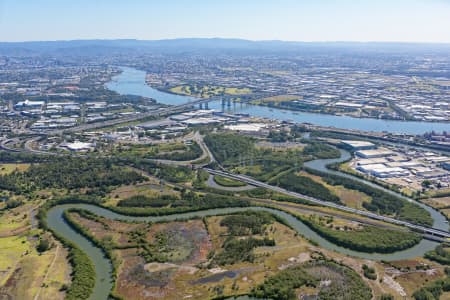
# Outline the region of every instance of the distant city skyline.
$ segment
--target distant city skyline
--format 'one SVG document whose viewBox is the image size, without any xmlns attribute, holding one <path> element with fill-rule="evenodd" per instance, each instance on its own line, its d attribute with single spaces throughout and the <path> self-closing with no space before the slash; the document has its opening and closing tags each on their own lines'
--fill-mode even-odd
<svg viewBox="0 0 450 300">
<path fill-rule="evenodd" d="M 450 0 L 380 0 L 376 1 L 364 0 L 317 0 L 313 1 L 293 0 L 229 0 L 225 1 L 213 0 L 183 0 L 148 1 L 130 0 L 126 1 L 106 0 L 89 1 L 85 0 L 70 1 L 66 0 L 0 0 L 0 42 L 93 39 L 133 39 L 150 40 L 184 38 L 236 38 L 254 40 L 275 40 L 317 42 L 335 41 L 386 42 L 411 42 L 450 43 Z"/>
</svg>

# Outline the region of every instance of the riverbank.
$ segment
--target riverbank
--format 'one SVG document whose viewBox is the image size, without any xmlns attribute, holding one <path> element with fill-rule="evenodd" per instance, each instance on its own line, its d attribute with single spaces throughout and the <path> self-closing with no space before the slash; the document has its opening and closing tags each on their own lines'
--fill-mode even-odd
<svg viewBox="0 0 450 300">
<path fill-rule="evenodd" d="M 437 132 L 448 131 L 449 122 L 434 122 L 402 121 L 361 118 L 354 118 L 346 116 L 327 115 L 323 114 L 292 111 L 240 103 L 233 103 L 231 107 L 222 106 L 221 100 L 209 103 L 209 108 L 221 111 L 236 113 L 245 113 L 255 117 L 261 117 L 283 121 L 291 121 L 299 123 L 308 123 L 322 126 L 346 129 L 380 132 L 390 132 L 410 134 L 420 134 L 433 131 Z M 183 96 L 162 92 L 149 86 L 146 82 L 146 72 L 131 68 L 124 67 L 119 75 L 113 77 L 113 80 L 106 84 L 107 88 L 122 94 L 138 95 L 155 99 L 159 103 L 170 105 L 175 105 L 187 103 L 196 99 L 188 96 Z"/>
<path fill-rule="evenodd" d="M 88 204 L 62 204 L 49 209 L 46 220 L 49 228 L 58 235 L 63 237 L 76 245 L 82 251 L 88 255 L 95 267 L 96 280 L 91 299 L 106 299 L 112 288 L 112 267 L 111 263 L 104 255 L 101 249 L 95 247 L 92 243 L 66 223 L 64 219 L 64 212 L 71 209 L 80 209 L 88 211 L 94 214 L 105 218 L 131 222 L 166 222 L 178 220 L 184 220 L 224 214 L 230 214 L 242 211 L 252 210 L 269 212 L 285 220 L 290 227 L 309 240 L 313 240 L 320 247 L 331 251 L 335 251 L 349 256 L 386 261 L 412 258 L 424 255 L 428 251 L 434 249 L 437 243 L 425 240 L 423 240 L 417 245 L 408 249 L 390 254 L 366 253 L 354 251 L 341 247 L 335 245 L 323 238 L 289 213 L 274 209 L 261 207 L 216 209 L 165 216 L 153 217 L 136 217 L 121 215 L 100 207 Z"/>
</svg>

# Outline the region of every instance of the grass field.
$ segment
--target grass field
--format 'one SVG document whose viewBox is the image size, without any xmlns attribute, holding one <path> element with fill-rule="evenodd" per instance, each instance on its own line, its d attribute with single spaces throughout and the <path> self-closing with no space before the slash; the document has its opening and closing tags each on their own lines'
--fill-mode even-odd
<svg viewBox="0 0 450 300">
<path fill-rule="evenodd" d="M 347 189 L 342 186 L 333 186 L 328 184 L 324 181 L 318 176 L 312 175 L 306 172 L 301 172 L 299 175 L 306 176 L 323 185 L 339 198 L 346 206 L 354 208 L 359 209 L 365 210 L 362 205 L 365 202 L 371 202 L 371 197 L 361 192 L 354 190 Z"/>
<path fill-rule="evenodd" d="M 228 178 L 221 176 L 216 175 L 215 177 L 214 175 L 214 181 L 219 185 L 226 187 L 238 187 L 245 186 L 246 184 L 242 182 Z"/>
<path fill-rule="evenodd" d="M 29 213 L 33 206 L 32 204 L 26 204 L 16 208 L 12 210 L 5 211 L 0 217 L 0 237 L 4 237 L 8 236 L 15 235 L 27 229 L 30 224 Z"/>
<path fill-rule="evenodd" d="M 425 203 L 427 203 L 426 204 L 438 209 L 450 206 L 450 195 L 449 197 L 431 198 L 423 200 L 421 201 Z"/>
<path fill-rule="evenodd" d="M 42 234 L 41 230 L 36 228 L 32 229 L 30 225 L 30 210 L 39 203 L 28 203 L 13 209 L 7 211 L 0 216 L 0 293 L 8 295 L 13 299 L 33 299 L 41 288 L 39 299 L 64 299 L 64 292 L 59 291 L 63 284 L 70 284 L 70 267 L 66 258 L 67 253 L 59 244 L 48 235 L 47 237 L 55 246 L 40 255 L 36 250 L 37 241 L 36 236 Z M 43 282 L 47 273 L 46 281 Z"/>
<path fill-rule="evenodd" d="M 241 95 L 250 94 L 252 91 L 248 88 L 227 87 L 204 85 L 181 85 L 170 88 L 170 92 L 177 94 L 205 98 L 207 98 L 219 95 Z"/>
<path fill-rule="evenodd" d="M 166 185 L 163 186 L 163 189 L 161 193 L 161 187 L 158 180 L 151 178 L 150 177 L 148 182 L 132 185 L 125 185 L 118 187 L 114 189 L 107 195 L 106 200 L 104 204 L 108 206 L 116 206 L 119 201 L 133 196 L 141 195 L 146 196 L 150 198 L 157 198 L 163 195 L 179 195 L 179 193 L 174 191 Z"/>
<path fill-rule="evenodd" d="M 32 251 L 26 237 L 24 236 L 12 236 L 10 237 L 6 237 L 0 238 L 0 274 L 4 274 L 0 280 L 0 284 L 3 285 L 5 281 L 8 277 L 15 269 L 15 265 L 17 265 L 26 251 Z"/>
<path fill-rule="evenodd" d="M 9 174 L 17 170 L 17 171 L 21 172 L 25 171 L 29 168 L 30 164 L 12 163 L 3 163 L 5 164 L 0 164 L 0 175 L 4 175 Z"/>
<path fill-rule="evenodd" d="M 64 293 L 61 293 L 60 289 L 63 284 L 70 285 L 70 281 L 71 267 L 68 263 L 66 258 L 68 254 L 67 250 L 60 245 L 58 249 L 58 253 L 56 253 L 56 247 L 52 249 L 52 253 L 48 254 L 52 260 L 53 265 L 50 264 L 46 270 L 48 273 L 48 277 L 43 283 L 44 285 L 40 293 L 40 299 L 64 299 Z M 61 296 L 58 298 L 51 298 L 56 296 Z"/>
<path fill-rule="evenodd" d="M 32 248 L 28 248 L 23 252 L 28 254 L 22 255 L 18 260 L 13 270 L 1 286 L 0 290 L 9 295 L 14 299 L 33 299 L 40 290 L 40 295 L 39 299 L 64 299 L 64 292 L 59 291 L 63 284 L 70 284 L 70 267 L 66 259 L 67 253 L 60 245 L 58 248 L 54 247 L 40 255 Z M 13 248 L 17 250 L 24 250 L 16 245 Z M 43 280 L 48 272 L 46 280 Z M 24 246 L 27 247 L 27 242 Z"/>
<path fill-rule="evenodd" d="M 446 209 L 442 209 L 441 212 L 448 218 L 450 218 L 450 208 Z"/>
<path fill-rule="evenodd" d="M 278 95 L 276 96 L 268 97 L 260 99 L 255 100 L 250 103 L 257 105 L 262 105 L 270 103 L 277 103 L 290 101 L 297 100 L 302 97 L 301 96 L 293 95 Z"/>
</svg>

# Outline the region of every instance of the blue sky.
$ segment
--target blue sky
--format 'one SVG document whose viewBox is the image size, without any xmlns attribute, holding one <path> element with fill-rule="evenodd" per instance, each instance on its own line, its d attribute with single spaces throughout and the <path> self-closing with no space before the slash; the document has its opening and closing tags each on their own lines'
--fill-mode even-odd
<svg viewBox="0 0 450 300">
<path fill-rule="evenodd" d="M 0 0 L 0 41 L 91 39 L 95 38 L 108 39 L 125 38 L 148 39 L 161 39 L 185 37 L 210 37 L 241 38 L 255 40 L 324 41 L 396 41 L 419 42 L 441 42 L 450 43 L 450 0 L 257 0 L 86 0 Z"/>
</svg>

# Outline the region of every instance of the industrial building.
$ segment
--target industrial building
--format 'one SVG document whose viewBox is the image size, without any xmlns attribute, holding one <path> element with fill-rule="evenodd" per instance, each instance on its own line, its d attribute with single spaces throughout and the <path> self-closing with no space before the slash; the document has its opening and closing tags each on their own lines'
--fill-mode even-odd
<svg viewBox="0 0 450 300">
<path fill-rule="evenodd" d="M 395 154 L 390 150 L 381 148 L 377 149 L 369 150 L 362 150 L 356 151 L 356 155 L 363 158 L 377 158 L 391 156 Z"/>
<path fill-rule="evenodd" d="M 449 170 L 450 172 L 450 162 L 445 162 L 441 164 L 442 168 L 446 169 L 444 170 Z"/>
<path fill-rule="evenodd" d="M 366 150 L 375 149 L 376 147 L 376 145 L 370 142 L 365 141 L 353 140 L 342 140 L 341 143 L 341 145 L 348 149 L 355 150 L 355 151 L 360 150 Z"/>
<path fill-rule="evenodd" d="M 69 150 L 75 152 L 84 152 L 92 150 L 92 149 L 96 146 L 91 143 L 82 142 L 78 141 L 74 141 L 76 142 L 62 144 L 61 147 Z"/>
<path fill-rule="evenodd" d="M 16 110 L 31 109 L 41 109 L 45 104 L 45 102 L 43 101 L 36 101 L 24 100 L 26 101 L 21 101 L 15 104 L 14 107 Z"/>
<path fill-rule="evenodd" d="M 406 176 L 410 175 L 410 172 L 402 168 L 398 167 L 387 167 L 386 165 L 382 164 L 370 164 L 372 165 L 368 165 L 358 166 L 357 169 L 358 170 L 364 173 L 374 176 L 382 178 L 395 177 Z"/>
</svg>

